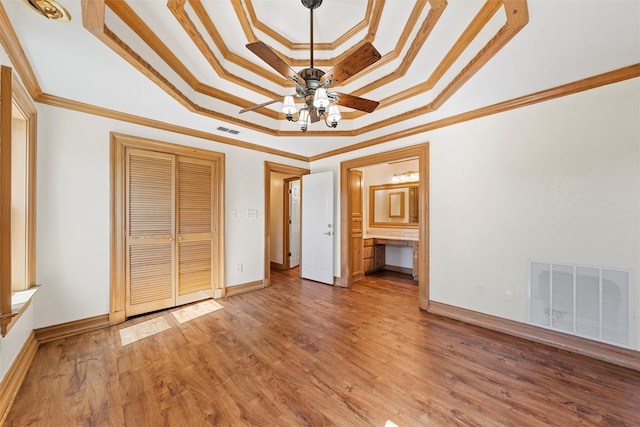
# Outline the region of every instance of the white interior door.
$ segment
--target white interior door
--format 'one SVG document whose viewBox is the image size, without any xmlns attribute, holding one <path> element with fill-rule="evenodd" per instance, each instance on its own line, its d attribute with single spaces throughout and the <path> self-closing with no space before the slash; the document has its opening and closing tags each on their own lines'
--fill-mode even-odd
<svg viewBox="0 0 640 427">
<path fill-rule="evenodd" d="M 333 203 L 334 199 L 333 172 L 330 171 L 302 176 L 302 240 L 301 277 L 328 284 L 334 284 L 333 265 L 334 256 L 333 251 L 334 246 L 333 242 L 334 228 L 333 216 L 334 212 Z"/>
<path fill-rule="evenodd" d="M 300 202 L 300 180 L 289 181 L 289 195 L 290 199 L 289 208 L 289 250 L 290 254 L 289 265 L 290 268 L 297 267 L 300 263 L 300 229 L 301 225 L 300 220 L 300 211 L 301 207 Z"/>
</svg>

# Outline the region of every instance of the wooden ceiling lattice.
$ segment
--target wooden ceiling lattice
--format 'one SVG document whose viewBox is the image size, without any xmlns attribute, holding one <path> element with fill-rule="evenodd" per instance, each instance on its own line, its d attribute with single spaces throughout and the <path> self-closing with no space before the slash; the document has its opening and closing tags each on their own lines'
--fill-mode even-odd
<svg viewBox="0 0 640 427">
<path fill-rule="evenodd" d="M 351 110 L 343 115 L 355 125 L 353 129 L 311 130 L 304 136 L 321 137 L 347 136 L 356 138 L 330 141 L 320 147 L 311 141 L 312 149 L 297 151 L 293 146 L 301 135 L 298 129 L 280 130 L 281 114 L 270 107 L 260 114 L 261 121 L 247 121 L 235 112 L 242 106 L 258 103 L 262 95 L 252 90 L 253 96 L 243 96 L 228 87 L 240 86 L 223 79 L 227 84 L 205 84 L 196 78 L 197 72 L 178 59 L 167 75 L 167 65 L 146 41 L 131 39 L 132 30 L 123 32 L 119 16 L 106 6 L 107 0 L 81 0 L 82 27 L 191 112 L 256 131 L 268 136 L 262 143 L 253 136 L 232 138 L 207 129 L 147 116 L 144 110 L 130 111 L 122 105 L 106 107 L 97 102 L 61 92 L 44 77 L 37 77 L 27 51 L 32 55 L 36 45 L 27 43 L 26 50 L 18 36 L 26 28 L 18 7 L 10 6 L 11 20 L 0 1 L 0 42 L 32 99 L 38 103 L 113 119 L 302 161 L 313 161 L 427 133 L 434 130 L 631 79 L 640 77 L 640 66 L 635 56 L 629 54 L 616 64 L 592 64 L 585 77 L 568 73 L 559 79 L 526 85 L 518 92 L 503 91 L 499 96 L 482 97 L 476 104 L 462 105 L 456 100 L 474 98 L 478 82 L 487 80 L 487 72 L 467 84 L 529 21 L 526 0 L 490 0 L 478 5 L 473 15 L 460 22 L 467 25 L 457 29 L 458 39 L 449 39 L 446 50 L 438 55 L 438 62 L 412 84 L 394 92 L 385 89 L 403 79 L 402 64 L 424 62 L 424 57 L 407 54 L 409 47 L 415 50 L 434 40 L 434 32 L 442 28 L 443 14 L 459 3 L 447 4 L 445 0 L 415 1 L 408 20 L 415 23 L 412 32 L 404 28 L 394 47 L 387 44 L 381 61 L 354 78 L 359 87 L 349 92 L 355 94 L 379 90 L 384 104 L 364 121 Z M 207 47 L 219 62 L 222 72 L 230 71 L 229 65 L 243 68 L 234 62 L 246 61 L 245 71 L 261 79 L 258 73 L 272 74 L 275 81 L 291 84 L 262 65 L 236 45 L 229 44 L 226 50 L 212 42 Z M 199 0 L 169 0 L 168 6 L 160 5 L 176 27 L 183 25 L 173 11 L 184 8 L 187 19 L 201 33 L 198 37 L 216 40 L 212 35 L 219 30 L 219 41 L 228 40 L 216 25 L 205 27 L 207 11 L 198 11 Z M 504 78 L 512 69 L 499 68 L 510 63 L 502 58 L 491 63 L 491 70 Z M 529 46 L 532 35 L 539 37 L 545 21 L 527 27 L 525 46 Z M 634 29 L 631 21 L 618 18 L 614 24 L 625 29 L 616 33 L 619 39 Z M 236 9 L 244 7 L 241 0 L 216 0 L 218 6 L 228 1 L 232 16 L 237 15 Z M 381 21 L 376 11 L 385 2 L 373 0 L 371 26 L 378 26 Z M 426 101 L 413 102 L 429 87 L 437 87 L 438 93 L 426 95 Z M 591 54 L 574 43 L 569 53 L 578 52 L 578 59 Z M 381 62 L 398 51 L 395 69 Z M 525 56 L 539 61 L 543 51 L 527 51 Z M 293 137 L 280 144 L 271 144 L 272 136 Z M 129 9 L 151 3 L 128 0 Z M 150 33 L 158 36 L 159 46 L 167 45 L 162 37 L 148 25 Z M 507 57 L 526 52 L 510 47 Z M 187 77 L 175 79 L 181 66 Z M 521 66 L 514 81 L 523 82 Z M 168 53 L 178 58 L 178 51 L 167 48 Z M 447 103 L 461 88 L 465 88 L 451 103 Z M 485 31 L 481 40 L 475 40 L 475 34 Z M 185 27 L 181 31 L 183 39 L 189 35 Z M 371 39 L 380 43 L 380 33 Z M 215 74 L 212 63 L 208 62 L 211 73 Z M 545 58 L 554 52 L 544 50 Z M 425 41 L 420 45 L 415 42 L 423 37 Z M 271 90 L 280 84 L 271 82 Z M 430 115 L 445 106 L 441 113 Z M 394 73 L 400 78 L 391 80 Z M 107 22 L 105 8 L 110 16 Z M 74 18 L 81 14 L 75 10 Z M 589 35 L 582 33 L 581 40 Z"/>
<path fill-rule="evenodd" d="M 235 106 L 239 109 L 283 96 L 281 92 L 292 90 L 293 83 L 272 72 L 268 66 L 257 59 L 253 62 L 230 48 L 221 29 L 217 28 L 200 0 L 169 0 L 167 7 L 176 21 L 209 65 L 216 78 L 257 94 L 258 100 L 250 100 L 198 80 L 177 53 L 172 52 L 162 39 L 164 35 L 158 33 L 140 17 L 126 1 L 104 0 L 93 1 L 83 0 L 83 18 L 85 27 L 191 111 L 272 135 L 285 136 L 298 135 L 298 131 L 282 131 L 277 123 L 285 119 L 281 113 L 271 108 L 262 108 L 253 112 L 274 121 L 273 126 L 259 125 L 254 121 L 216 107 L 221 102 Z M 441 82 L 446 73 L 468 48 L 497 12 L 504 9 L 505 23 L 483 48 L 428 104 L 416 108 L 402 109 L 391 117 L 384 117 L 366 125 L 348 130 L 316 131 L 310 129 L 306 135 L 329 136 L 357 135 L 386 127 L 405 120 L 435 111 L 519 31 L 528 21 L 526 0 L 504 1 L 488 0 L 434 69 L 425 79 L 381 99 L 378 111 L 432 91 L 435 85 Z M 446 0 L 418 0 L 413 5 L 409 19 L 392 50 L 383 53 L 380 61 L 352 78 L 352 82 L 341 82 L 341 86 L 358 81 L 369 74 L 386 69 L 395 61 L 400 63 L 396 68 L 381 75 L 351 92 L 356 96 L 365 96 L 370 92 L 383 90 L 387 86 L 402 79 L 416 62 L 419 52 L 435 29 L 447 6 Z M 374 42 L 378 26 L 385 7 L 385 1 L 368 0 L 365 17 L 333 43 L 313 45 L 334 50 L 368 25 L 367 39 L 357 42 L 335 58 L 315 61 L 320 66 L 331 66 L 339 62 L 366 40 Z M 232 0 L 231 4 L 248 42 L 253 41 L 259 31 L 268 34 L 290 49 L 303 49 L 301 45 L 276 35 L 257 16 L 251 1 Z M 155 53 L 155 58 L 145 57 L 111 29 L 105 21 L 104 7 L 108 8 Z M 228 69 L 229 64 L 234 64 L 259 79 L 264 79 L 282 88 L 279 93 L 267 89 L 252 78 L 242 77 Z M 190 92 L 179 89 L 182 85 L 160 71 L 168 66 L 194 93 L 204 95 L 210 102 L 194 101 Z M 343 120 L 356 121 L 367 113 L 357 111 L 343 111 Z M 308 60 L 297 60 L 278 54 L 290 67 L 307 66 Z M 429 5 L 429 9 L 422 21 L 418 19 Z M 205 29 L 207 38 L 200 32 L 199 27 Z M 415 34 L 409 43 L 411 33 Z"/>
</svg>

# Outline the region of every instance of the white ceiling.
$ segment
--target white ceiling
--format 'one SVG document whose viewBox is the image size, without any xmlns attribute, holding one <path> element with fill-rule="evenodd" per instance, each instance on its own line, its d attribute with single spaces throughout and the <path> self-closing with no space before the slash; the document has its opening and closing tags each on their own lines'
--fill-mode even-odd
<svg viewBox="0 0 640 427">
<path fill-rule="evenodd" d="M 255 112 L 237 114 L 241 108 L 294 92 L 293 85 L 244 47 L 250 41 L 262 41 L 278 52 L 297 72 L 309 62 L 309 11 L 297 0 L 205 0 L 173 1 L 143 0 L 107 1 L 103 24 L 139 61 L 127 58 L 83 27 L 81 0 L 58 0 L 74 18 L 69 23 L 50 21 L 34 13 L 20 0 L 1 1 L 44 94 L 186 127 L 305 156 L 313 156 L 498 103 L 630 65 L 640 63 L 640 2 L 636 0 L 528 0 L 529 22 L 475 72 L 466 74 L 465 83 L 434 109 L 423 110 L 460 76 L 507 22 L 505 6 L 483 24 L 476 37 L 462 48 L 455 48 L 456 41 L 469 33 L 467 28 L 486 4 L 479 0 L 450 0 L 425 38 L 419 28 L 433 18 L 439 1 L 379 0 L 326 0 L 314 13 L 315 67 L 328 71 L 339 57 L 375 31 L 371 41 L 387 62 L 366 70 L 335 89 L 382 102 L 372 114 L 359 114 L 341 106 L 345 118 L 334 131 L 326 128 L 322 122 L 312 124 L 307 135 L 299 132 L 296 124 L 285 121 L 278 102 Z M 425 83 L 452 51 L 459 52 L 431 88 L 410 93 L 416 85 Z M 415 55 L 404 75 L 392 79 L 414 48 Z M 219 126 L 239 130 L 237 136 L 215 130 Z M 165 84 L 144 74 L 145 69 L 155 72 Z M 398 102 L 391 102 L 393 95 L 408 94 Z M 210 28 L 218 32 L 220 40 L 214 40 Z M 333 45 L 328 51 L 320 48 L 322 43 Z M 414 9 L 418 19 L 408 20 Z M 184 29 L 191 25 L 194 38 Z M 118 12 L 123 5 L 131 10 Z M 408 41 L 400 44 L 403 33 Z"/>
</svg>

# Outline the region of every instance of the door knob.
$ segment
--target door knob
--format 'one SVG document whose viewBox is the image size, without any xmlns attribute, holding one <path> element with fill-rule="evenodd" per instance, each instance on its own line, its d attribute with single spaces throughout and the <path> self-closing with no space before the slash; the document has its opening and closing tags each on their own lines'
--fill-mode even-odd
<svg viewBox="0 0 640 427">
<path fill-rule="evenodd" d="M 330 236 L 331 235 L 331 231 L 329 231 L 322 234 L 329 235 Z"/>
</svg>

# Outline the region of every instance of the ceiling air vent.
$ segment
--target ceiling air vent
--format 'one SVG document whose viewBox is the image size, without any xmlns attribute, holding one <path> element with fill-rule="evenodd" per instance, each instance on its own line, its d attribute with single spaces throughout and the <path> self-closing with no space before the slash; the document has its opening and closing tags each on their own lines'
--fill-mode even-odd
<svg viewBox="0 0 640 427">
<path fill-rule="evenodd" d="M 239 132 L 238 130 L 230 129 L 225 127 L 219 126 L 217 129 L 218 131 L 225 132 L 235 135 L 239 134 Z"/>
</svg>

